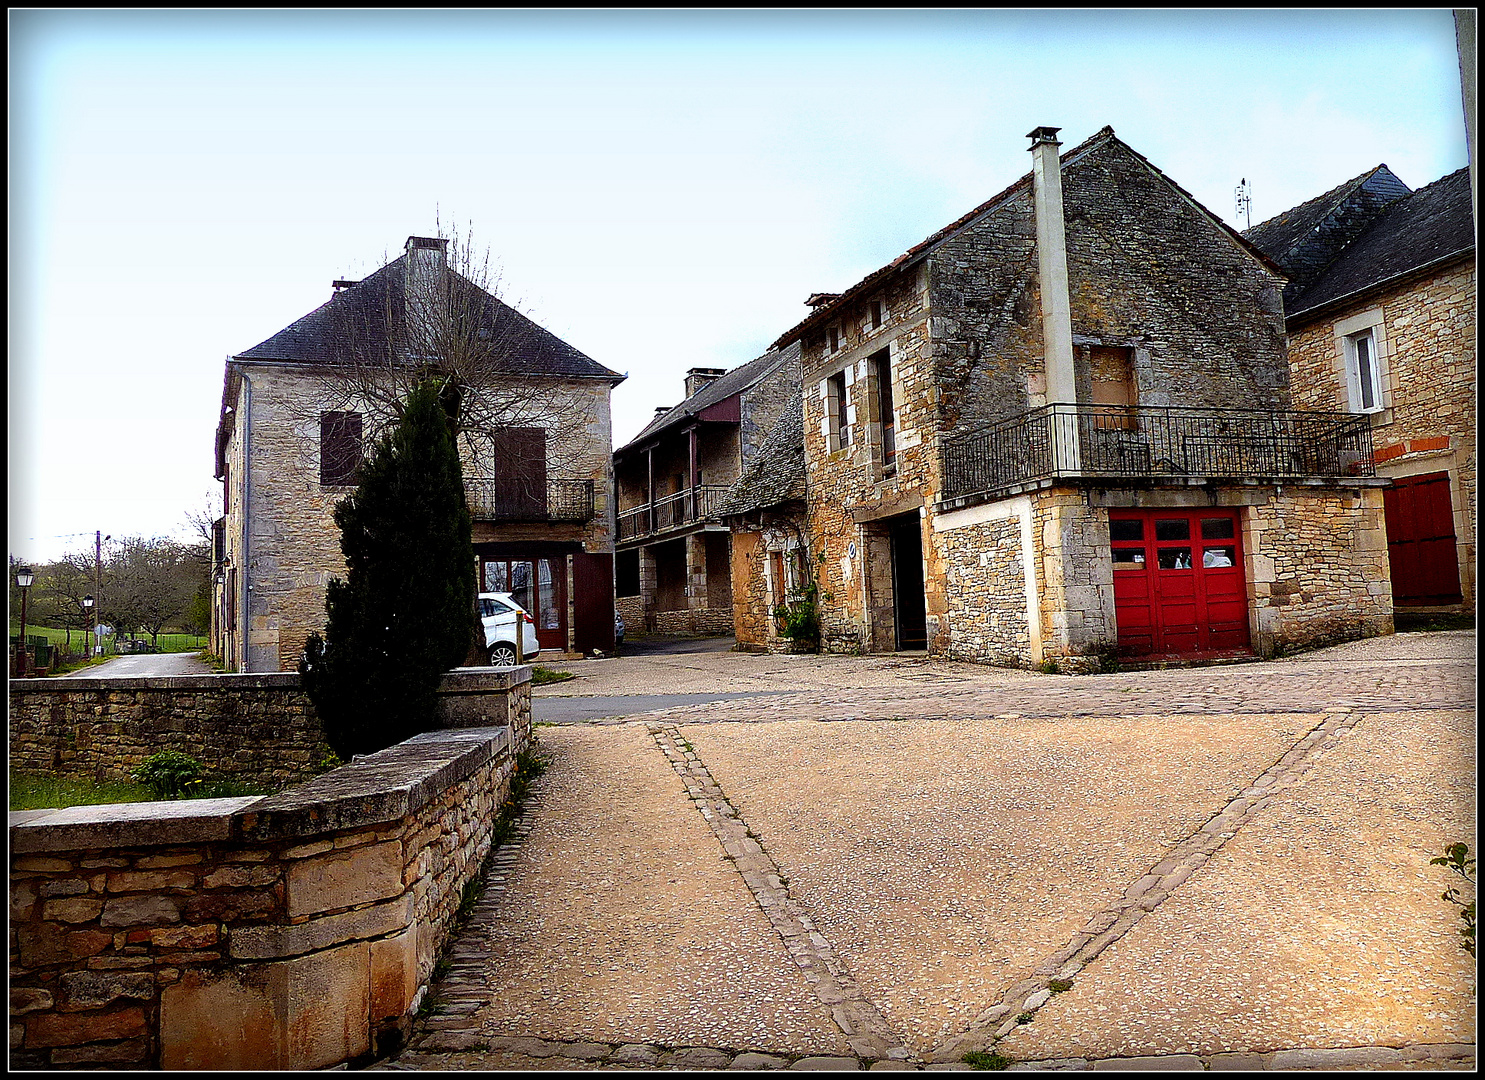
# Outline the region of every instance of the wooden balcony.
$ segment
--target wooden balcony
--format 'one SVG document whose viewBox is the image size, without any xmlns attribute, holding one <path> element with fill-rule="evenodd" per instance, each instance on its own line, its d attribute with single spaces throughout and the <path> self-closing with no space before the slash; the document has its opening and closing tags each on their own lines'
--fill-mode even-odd
<svg viewBox="0 0 1485 1080">
<path fill-rule="evenodd" d="M 617 541 L 621 542 L 677 531 L 715 519 L 713 510 L 731 485 L 703 485 L 657 499 L 654 503 L 619 512 L 617 520 Z"/>
</svg>

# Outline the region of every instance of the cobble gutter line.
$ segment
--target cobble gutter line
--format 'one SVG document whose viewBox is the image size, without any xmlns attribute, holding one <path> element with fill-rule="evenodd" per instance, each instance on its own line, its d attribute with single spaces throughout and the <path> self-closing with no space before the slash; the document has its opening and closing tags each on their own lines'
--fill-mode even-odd
<svg viewBox="0 0 1485 1080">
<path fill-rule="evenodd" d="M 1332 713 L 1294 743 L 1290 749 L 1193 834 L 1173 847 L 1167 854 L 1124 890 L 1120 898 L 1095 912 L 1081 930 L 1034 969 L 1033 975 L 1014 984 L 997 1003 L 979 1014 L 968 1030 L 936 1048 L 928 1058 L 939 1062 L 960 1061 L 967 1052 L 988 1049 L 1017 1027 L 1022 1016 L 1033 1015 L 1054 996 L 1053 980 L 1070 981 L 1167 898 L 1246 824 L 1267 806 L 1276 793 L 1292 785 L 1361 721 L 1362 714 L 1347 711 Z"/>
<path fill-rule="evenodd" d="M 874 1004 L 868 1000 L 801 904 L 789 892 L 778 867 L 674 724 L 649 724 L 649 732 L 686 787 L 687 793 L 717 838 L 819 1000 L 829 1008 L 832 1017 L 858 1058 L 906 1061 L 911 1056 L 902 1039 L 893 1032 Z"/>
</svg>

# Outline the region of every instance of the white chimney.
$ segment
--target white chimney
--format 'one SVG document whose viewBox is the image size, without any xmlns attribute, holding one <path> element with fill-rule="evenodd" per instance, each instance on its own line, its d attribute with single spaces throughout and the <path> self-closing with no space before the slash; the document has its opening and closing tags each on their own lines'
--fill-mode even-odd
<svg viewBox="0 0 1485 1080">
<path fill-rule="evenodd" d="M 430 341 L 438 324 L 433 314 L 441 298 L 445 271 L 447 239 L 409 236 L 405 245 L 404 310 L 410 347 L 417 353 L 425 350 L 418 343 Z"/>
<path fill-rule="evenodd" d="M 1034 199 L 1048 403 L 1076 403 L 1076 386 L 1074 373 L 1069 291 L 1058 142 L 1056 136 L 1060 128 L 1043 126 L 1027 134 L 1032 139 Z"/>
</svg>

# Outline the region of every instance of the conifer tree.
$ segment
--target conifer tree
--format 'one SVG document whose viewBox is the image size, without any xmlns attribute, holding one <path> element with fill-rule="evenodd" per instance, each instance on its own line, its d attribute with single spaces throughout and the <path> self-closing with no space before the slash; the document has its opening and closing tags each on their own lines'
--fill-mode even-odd
<svg viewBox="0 0 1485 1080">
<path fill-rule="evenodd" d="M 327 741 L 342 759 L 383 749 L 433 726 L 437 685 L 442 672 L 465 662 L 476 627 L 476 574 L 470 527 L 452 421 L 458 410 L 459 390 L 448 381 L 428 380 L 411 391 L 396 426 L 381 439 L 359 469 L 357 489 L 334 509 L 348 574 L 328 584 L 326 636 L 311 634 L 300 669 L 305 689 L 323 723 Z"/>
</svg>

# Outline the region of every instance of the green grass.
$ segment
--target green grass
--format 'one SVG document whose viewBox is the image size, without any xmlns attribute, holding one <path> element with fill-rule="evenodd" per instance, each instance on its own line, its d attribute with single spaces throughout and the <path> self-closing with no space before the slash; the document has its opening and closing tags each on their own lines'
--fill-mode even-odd
<svg viewBox="0 0 1485 1080">
<path fill-rule="evenodd" d="M 129 781 L 98 782 L 86 779 L 45 774 L 11 771 L 9 775 L 9 807 L 10 811 L 115 803 L 157 801 L 153 790 L 146 785 Z M 208 779 L 188 786 L 186 798 L 217 798 L 270 793 L 267 789 L 236 781 Z"/>
<path fill-rule="evenodd" d="M 576 677 L 572 672 L 560 672 L 539 666 L 533 667 L 531 685 L 541 685 L 564 682 Z"/>
<path fill-rule="evenodd" d="M 207 636 L 173 632 L 167 633 L 162 632 L 158 639 L 158 647 L 161 653 L 201 651 L 209 646 Z M 50 644 L 65 646 L 68 639 L 68 630 L 34 625 L 28 622 L 26 629 L 26 636 L 44 636 Z M 71 634 L 72 648 L 80 653 L 87 647 L 87 631 L 72 629 Z M 11 621 L 9 634 L 18 637 L 20 630 L 19 621 Z M 105 635 L 104 640 L 105 647 L 112 648 L 114 641 L 113 635 Z M 149 634 L 142 633 L 134 636 L 153 641 Z"/>
<path fill-rule="evenodd" d="M 970 1051 L 963 1056 L 962 1060 L 976 1070 L 986 1070 L 997 1071 L 1006 1069 L 1014 1063 L 1013 1059 L 993 1051 Z"/>
</svg>

